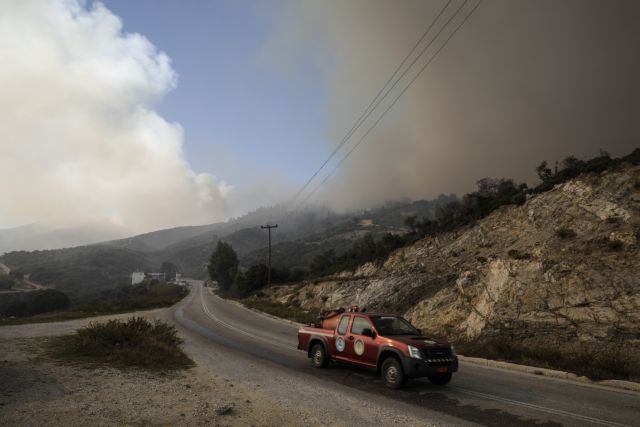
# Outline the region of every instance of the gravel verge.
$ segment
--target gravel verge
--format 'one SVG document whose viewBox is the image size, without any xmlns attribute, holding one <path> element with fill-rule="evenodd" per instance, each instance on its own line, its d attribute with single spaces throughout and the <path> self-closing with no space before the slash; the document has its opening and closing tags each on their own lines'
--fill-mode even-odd
<svg viewBox="0 0 640 427">
<path fill-rule="evenodd" d="M 123 371 L 111 368 L 90 368 L 58 363 L 42 356 L 43 339 L 27 338 L 0 339 L 0 352 L 3 358 L 0 362 L 0 418 L 3 426 L 84 425 L 145 425 L 150 424 L 173 425 L 227 425 L 231 426 L 262 425 L 267 426 L 296 425 L 298 419 L 240 384 L 235 384 L 230 380 L 198 367 L 177 373 L 166 374 L 134 370 Z"/>
</svg>

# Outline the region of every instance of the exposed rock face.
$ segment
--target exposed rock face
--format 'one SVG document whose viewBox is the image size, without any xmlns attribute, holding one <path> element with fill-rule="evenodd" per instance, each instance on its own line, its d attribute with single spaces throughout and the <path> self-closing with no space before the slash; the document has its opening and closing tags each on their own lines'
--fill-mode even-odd
<svg viewBox="0 0 640 427">
<path fill-rule="evenodd" d="M 283 303 L 297 303 L 308 309 L 330 308 L 355 304 L 402 313 L 420 328 L 455 339 L 504 335 L 514 339 L 538 339 L 568 342 L 617 341 L 640 345 L 640 166 L 626 166 L 620 169 L 584 176 L 556 187 L 551 191 L 532 197 L 521 206 L 502 207 L 472 227 L 435 237 L 423 239 L 412 246 L 395 251 L 382 266 L 366 264 L 353 273 L 346 272 L 334 278 L 312 283 L 276 287 L 266 290 L 268 297 Z"/>
</svg>

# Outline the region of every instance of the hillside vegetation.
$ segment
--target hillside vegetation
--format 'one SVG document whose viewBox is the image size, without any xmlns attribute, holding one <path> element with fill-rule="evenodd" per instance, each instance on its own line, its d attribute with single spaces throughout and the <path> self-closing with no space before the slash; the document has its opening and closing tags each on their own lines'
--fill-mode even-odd
<svg viewBox="0 0 640 427">
<path fill-rule="evenodd" d="M 446 336 L 460 344 L 466 353 L 566 368 L 596 377 L 640 378 L 640 199 L 640 149 L 623 159 L 611 159 L 604 155 L 585 162 L 569 158 L 558 173 L 548 172 L 543 164 L 540 170 L 543 181 L 536 189 L 521 191 L 524 196 L 498 203 L 500 197 L 483 198 L 482 189 L 445 208 L 449 213 L 413 228 L 424 237 L 392 252 L 387 258 L 323 277 L 289 285 L 274 286 L 260 291 L 263 298 L 276 304 L 294 305 L 311 312 L 354 304 L 403 314 L 419 327 L 433 335 Z M 503 181 L 497 180 L 493 188 L 499 188 Z"/>
<path fill-rule="evenodd" d="M 379 208 L 354 214 L 336 214 L 326 209 L 310 209 L 306 211 L 287 213 L 282 207 L 262 208 L 229 222 L 193 227 L 182 227 L 145 234 L 131 238 L 75 248 L 27 252 L 23 251 L 11 252 L 0 257 L 0 261 L 8 265 L 13 270 L 29 276 L 31 280 L 64 292 L 72 297 L 87 295 L 102 290 L 130 284 L 131 273 L 136 270 L 158 271 L 163 262 L 170 261 L 186 277 L 205 278 L 207 274 L 206 267 L 210 256 L 217 243 L 222 240 L 232 245 L 239 256 L 241 266 L 245 268 L 266 261 L 267 234 L 258 227 L 268 221 L 279 222 L 279 227 L 273 235 L 274 251 L 274 266 L 287 269 L 302 268 L 308 269 L 316 257 L 330 249 L 339 255 L 349 250 L 355 241 L 370 233 L 375 236 L 405 232 L 404 219 L 412 214 L 430 218 L 439 206 L 456 198 L 452 196 L 443 196 L 433 201 L 406 201 L 391 203 Z M 7 280 L 3 287 L 10 286 Z"/>
<path fill-rule="evenodd" d="M 59 290 L 71 295 L 86 295 L 97 291 L 131 283 L 130 274 L 137 269 L 152 270 L 156 263 L 153 259 L 145 254 L 136 251 L 99 245 L 94 245 L 67 249 L 28 252 L 24 251 L 11 252 L 2 256 L 2 262 L 24 274 L 29 274 L 30 280 Z"/>
<path fill-rule="evenodd" d="M 10 324 L 31 323 L 55 321 L 109 314 L 168 307 L 178 302 L 188 294 L 188 288 L 171 283 L 160 283 L 156 281 L 147 281 L 136 285 L 126 285 L 85 295 L 74 295 L 70 298 L 67 294 L 55 289 L 46 289 L 29 292 L 19 292 L 3 295 L 0 301 L 0 324 L 5 325 Z"/>
</svg>

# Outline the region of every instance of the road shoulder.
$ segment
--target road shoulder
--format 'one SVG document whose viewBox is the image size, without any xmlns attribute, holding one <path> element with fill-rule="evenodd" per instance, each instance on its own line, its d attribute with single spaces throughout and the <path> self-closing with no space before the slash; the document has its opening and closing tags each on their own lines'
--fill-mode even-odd
<svg viewBox="0 0 640 427">
<path fill-rule="evenodd" d="M 2 338 L 0 342 L 0 352 L 4 358 L 0 363 L 0 417 L 4 426 L 37 425 L 219 425 L 241 426 L 248 425 L 265 425 L 267 419 L 271 425 L 296 425 L 299 419 L 247 388 L 202 367 L 198 367 L 175 373 L 156 373 L 139 370 L 121 370 L 103 367 L 91 368 L 54 362 L 41 355 L 43 338 Z M 225 408 L 231 408 L 227 413 L 220 414 Z"/>
<path fill-rule="evenodd" d="M 635 392 L 640 392 L 640 383 L 636 382 L 619 380 L 608 380 L 594 381 L 584 376 L 580 376 L 573 373 L 569 372 L 519 364 L 502 361 L 459 355 L 460 362 L 519 372 L 537 376 L 541 376 L 563 380 L 584 385 L 589 385 Z M 297 327 L 302 324 L 286 319 L 280 318 L 271 314 L 265 313 L 253 308 L 247 307 L 238 301 L 226 299 L 224 300 L 245 310 L 251 311 L 264 317 L 279 321 L 285 324 L 292 325 Z"/>
</svg>

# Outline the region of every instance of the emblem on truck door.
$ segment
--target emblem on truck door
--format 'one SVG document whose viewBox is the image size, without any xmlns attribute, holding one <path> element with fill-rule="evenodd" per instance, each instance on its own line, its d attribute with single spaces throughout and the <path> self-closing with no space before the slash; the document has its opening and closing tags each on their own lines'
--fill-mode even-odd
<svg viewBox="0 0 640 427">
<path fill-rule="evenodd" d="M 364 353 L 365 347 L 364 343 L 362 340 L 358 339 L 355 343 L 354 346 L 354 350 L 356 354 L 360 356 L 361 355 Z"/>
<path fill-rule="evenodd" d="M 341 352 L 344 351 L 345 347 L 345 342 L 343 338 L 344 337 L 337 337 L 335 342 L 336 348 L 337 350 Z"/>
</svg>

